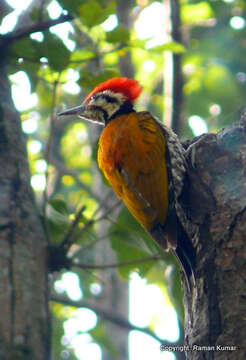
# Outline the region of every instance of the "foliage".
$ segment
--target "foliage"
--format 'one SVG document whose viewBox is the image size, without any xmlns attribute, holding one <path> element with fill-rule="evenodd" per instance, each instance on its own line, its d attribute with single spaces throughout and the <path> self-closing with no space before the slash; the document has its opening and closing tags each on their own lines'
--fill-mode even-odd
<svg viewBox="0 0 246 360">
<path fill-rule="evenodd" d="M 130 51 L 136 76 L 145 90 L 139 102 L 139 108 L 150 109 L 153 114 L 160 117 L 164 110 L 162 98 L 163 66 L 164 52 L 169 51 L 182 55 L 182 68 L 184 76 L 183 135 L 190 138 L 194 129 L 189 126 L 188 119 L 195 114 L 203 119 L 210 131 L 215 131 L 233 120 L 233 113 L 244 105 L 246 93 L 245 37 L 246 33 L 245 15 L 246 11 L 245 1 L 237 0 L 228 2 L 224 1 L 180 1 L 182 26 L 185 43 L 167 42 L 150 46 L 148 36 L 140 39 L 135 27 L 127 28 L 117 21 L 112 29 L 106 22 L 116 14 L 117 0 L 88 0 L 82 1 L 60 0 L 56 2 L 63 10 L 74 16 L 68 39 L 61 35 L 56 27 L 42 31 L 41 38 L 28 36 L 12 42 L 8 48 L 8 70 L 10 75 L 23 70 L 28 76 L 32 92 L 37 94 L 38 104 L 21 113 L 23 128 L 27 135 L 32 183 L 41 209 L 45 217 L 44 222 L 51 245 L 59 246 L 74 224 L 69 245 L 69 254 L 71 259 L 90 266 L 97 266 L 96 246 L 106 240 L 100 233 L 100 222 L 110 219 L 109 238 L 117 262 L 129 264 L 118 268 L 120 275 L 126 280 L 132 271 L 136 271 L 151 282 L 163 285 L 163 272 L 173 265 L 174 275 L 165 282 L 171 288 L 170 295 L 182 319 L 183 314 L 181 293 L 177 266 L 169 255 L 160 253 L 162 260 L 157 263 L 155 256 L 161 252 L 125 209 L 115 214 L 115 207 L 110 210 L 104 206 L 110 188 L 101 184 L 105 181 L 96 168 L 96 130 L 72 119 L 59 119 L 54 115 L 64 106 L 69 107 L 80 103 L 82 97 L 97 84 L 106 79 L 120 74 L 119 62 Z M 60 307 L 52 306 L 57 334 L 53 339 L 55 358 L 59 358 L 61 352 L 65 349 L 71 353 L 71 358 L 76 358 L 68 346 L 61 345 L 60 340 L 64 318 Z M 90 333 L 93 339 L 115 354 L 115 349 L 104 327 L 103 319 Z M 81 277 L 84 298 L 91 299 L 95 297 L 90 289 L 99 271 L 96 274 L 73 268 Z M 47 1 L 46 6 L 42 11 L 35 7 L 25 10 L 26 14 L 30 11 L 30 24 L 40 16 L 42 21 L 51 20 L 47 9 L 51 1 Z M 134 22 L 141 21 L 135 16 L 151 5 L 152 1 L 136 1 L 131 15 Z M 83 205 L 84 209 L 75 225 L 76 214 Z M 152 261 L 141 262 L 137 261 L 146 258 L 152 256 Z M 33 125 L 36 121 L 38 127 L 28 128 L 28 122 Z M 40 184 L 41 180 L 47 184 L 45 189 Z M 7 14 L 9 10 L 7 5 L 3 14 Z M 39 183 L 34 181 L 39 175 Z M 100 182 L 100 189 L 95 188 Z M 69 90 L 67 83 L 71 85 Z"/>
</svg>

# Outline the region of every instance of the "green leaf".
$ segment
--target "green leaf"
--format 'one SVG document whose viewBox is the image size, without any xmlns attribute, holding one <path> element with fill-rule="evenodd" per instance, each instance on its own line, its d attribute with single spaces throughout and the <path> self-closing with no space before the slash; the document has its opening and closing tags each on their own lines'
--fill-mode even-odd
<svg viewBox="0 0 246 360">
<path fill-rule="evenodd" d="M 40 57 L 46 57 L 51 68 L 56 71 L 60 71 L 64 69 L 68 64 L 70 55 L 70 51 L 66 47 L 61 39 L 60 39 L 55 35 L 48 32 L 44 34 L 44 39 L 42 42 L 38 42 L 29 38 L 23 39 L 16 42 L 11 48 L 11 54 L 18 58 L 18 57 L 26 59 L 36 63 L 40 65 Z"/>
<path fill-rule="evenodd" d="M 77 0 L 59 0 L 59 2 L 63 8 L 68 10 L 68 11 L 73 13 L 77 15 L 79 15 L 80 11 L 81 1 Z"/>
<path fill-rule="evenodd" d="M 88 61 L 96 56 L 96 53 L 92 51 L 86 50 L 77 50 L 71 54 L 71 56 L 70 60 L 73 61 L 80 62 L 78 61 L 85 62 L 83 61 Z"/>
<path fill-rule="evenodd" d="M 112 338 L 107 332 L 104 326 L 102 321 L 99 321 L 96 327 L 90 331 L 91 336 L 93 337 L 95 341 L 101 345 L 111 354 L 112 358 L 115 358 L 116 360 L 118 353 L 118 351 Z"/>
<path fill-rule="evenodd" d="M 168 293 L 171 299 L 178 314 L 178 316 L 182 324 L 184 321 L 184 313 L 183 294 L 180 276 L 180 268 L 176 261 L 176 264 L 173 269 L 173 271 L 171 277 L 170 285 L 168 289 Z"/>
<path fill-rule="evenodd" d="M 67 206 L 65 202 L 61 199 L 55 198 L 56 199 L 49 200 L 47 212 L 46 217 L 47 215 L 47 220 L 49 229 L 51 236 L 52 244 L 56 244 L 60 242 L 62 239 L 65 233 L 68 229 L 70 225 L 69 216 Z"/>
<path fill-rule="evenodd" d="M 62 199 L 58 198 L 54 198 L 50 200 L 49 199 L 49 204 L 51 205 L 53 209 L 62 214 L 68 214 L 68 210 L 66 202 Z"/>
<path fill-rule="evenodd" d="M 63 316 L 61 316 L 62 310 L 61 312 L 60 308 L 62 305 L 53 303 L 51 305 L 52 326 L 52 334 L 51 332 L 52 338 L 52 346 L 53 356 L 57 359 L 61 358 L 60 357 L 61 349 L 61 339 L 64 334 L 63 322 L 66 318 Z"/>
<path fill-rule="evenodd" d="M 42 45 L 43 55 L 41 56 L 44 56 L 48 58 L 48 62 L 51 68 L 54 70 L 59 72 L 63 70 L 68 64 L 70 56 L 70 52 L 66 47 L 61 39 L 59 39 L 56 35 L 49 33 L 45 33 L 45 37 L 44 41 Z"/>
<path fill-rule="evenodd" d="M 166 51 L 170 51 L 177 54 L 182 53 L 186 51 L 184 46 L 181 44 L 177 42 L 171 41 L 172 42 L 164 43 L 166 44 L 156 46 L 149 49 L 149 51 L 158 52 L 158 53 Z"/>
<path fill-rule="evenodd" d="M 202 21 L 206 20 L 212 17 L 213 15 L 213 11 L 209 3 L 204 1 L 194 4 L 186 4 L 181 7 L 181 18 L 183 23 L 186 24 L 196 23 Z"/>
<path fill-rule="evenodd" d="M 40 58 L 38 50 L 40 44 L 36 41 L 29 38 L 25 38 L 15 42 L 14 43 L 10 49 L 10 54 L 12 54 L 18 58 L 19 57 L 23 58 L 27 58 L 38 61 L 39 63 L 39 58 Z"/>
<path fill-rule="evenodd" d="M 81 87 L 86 89 L 86 92 L 91 90 L 92 89 L 97 85 L 102 82 L 112 77 L 119 76 L 121 76 L 120 75 L 119 71 L 112 69 L 105 69 L 103 72 L 96 74 L 87 70 L 82 70 L 80 73 L 80 79 L 78 82 Z"/>
<path fill-rule="evenodd" d="M 32 8 L 32 9 L 29 15 L 31 20 L 34 22 L 38 22 L 39 20 L 40 13 L 40 9 L 36 7 Z"/>
<path fill-rule="evenodd" d="M 111 43 L 116 43 L 120 42 L 121 43 L 125 43 L 129 42 L 130 38 L 130 33 L 128 29 L 122 26 L 118 26 L 113 30 L 106 33 L 106 40 Z"/>
<path fill-rule="evenodd" d="M 146 44 L 149 39 L 145 40 L 137 39 L 132 39 L 134 40 L 130 40 L 129 44 L 127 45 L 134 48 L 139 48 L 145 50 L 146 48 Z"/>
<path fill-rule="evenodd" d="M 80 6 L 80 17 L 82 21 L 86 26 L 90 27 L 101 24 L 103 22 L 107 19 L 109 15 L 113 14 L 115 11 L 115 4 L 112 0 L 109 4 L 105 6 L 102 5 L 99 1 L 95 0 L 90 0 Z"/>
</svg>

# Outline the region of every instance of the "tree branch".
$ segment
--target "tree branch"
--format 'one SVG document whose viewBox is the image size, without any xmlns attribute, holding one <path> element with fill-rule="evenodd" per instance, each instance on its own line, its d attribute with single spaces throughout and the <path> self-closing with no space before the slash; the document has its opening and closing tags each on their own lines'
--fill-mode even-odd
<svg viewBox="0 0 246 360">
<path fill-rule="evenodd" d="M 95 217 L 97 213 L 102 207 L 101 203 L 100 205 L 95 211 L 91 218 L 91 220 L 89 220 L 85 223 L 83 227 L 77 234 L 73 236 L 73 240 L 69 240 L 70 244 L 73 242 L 77 242 L 75 241 L 91 226 L 105 219 L 107 219 L 109 214 L 119 206 L 121 205 L 121 203 L 118 199 L 111 208 L 105 210 L 105 211 L 100 217 L 96 218 Z M 83 247 L 81 247 L 73 256 L 72 258 L 76 257 L 78 254 L 78 252 L 83 251 Z M 106 200 L 107 196 L 105 199 Z"/>
<path fill-rule="evenodd" d="M 48 220 L 47 215 L 47 207 L 49 198 L 48 193 L 49 168 L 50 161 L 49 161 L 51 150 L 52 141 L 54 132 L 55 112 L 57 96 L 57 89 L 58 81 L 53 82 L 52 96 L 51 111 L 49 136 L 47 146 L 45 157 L 47 162 L 47 168 L 45 174 L 45 180 L 46 184 L 45 188 L 43 192 L 43 196 L 42 213 L 43 211 L 45 229 L 47 237 L 47 240 L 49 243 L 50 239 L 50 232 Z"/>
<path fill-rule="evenodd" d="M 138 327 L 132 324 L 126 319 L 120 315 L 116 314 L 109 310 L 103 309 L 102 307 L 85 300 L 75 301 L 69 299 L 65 296 L 62 295 L 52 294 L 51 301 L 60 303 L 64 305 L 80 308 L 80 307 L 84 307 L 88 308 L 92 310 L 100 317 L 115 324 L 116 325 L 129 331 L 135 330 L 136 331 L 140 331 L 146 334 L 151 336 L 158 341 L 164 346 L 168 346 L 173 345 L 171 346 L 178 345 L 165 341 L 157 336 L 157 335 L 147 328 Z"/>
<path fill-rule="evenodd" d="M 71 246 L 73 242 L 72 237 L 82 215 L 86 207 L 83 204 L 78 211 L 70 227 L 67 232 L 66 232 L 62 241 L 60 245 L 58 246 L 63 248 L 66 250 L 68 250 L 70 246 Z"/>
<path fill-rule="evenodd" d="M 12 42 L 28 36 L 33 33 L 40 31 L 44 31 L 55 25 L 63 23 L 69 21 L 73 20 L 73 16 L 70 14 L 66 15 L 61 15 L 59 18 L 55 19 L 50 19 L 45 21 L 32 24 L 22 28 L 15 31 L 10 32 L 1 36 L 0 35 L 0 39 L 2 42 L 1 47 L 6 45 Z"/>
<path fill-rule="evenodd" d="M 99 265 L 78 263 L 77 264 L 75 260 L 71 265 L 74 267 L 78 267 L 82 269 L 104 270 L 114 268 L 123 267 L 131 265 L 133 265 L 146 262 L 160 260 L 161 258 L 161 256 L 155 255 L 147 257 L 141 259 L 137 259 L 133 261 L 124 262 L 120 263 L 104 264 L 99 264 Z"/>
</svg>

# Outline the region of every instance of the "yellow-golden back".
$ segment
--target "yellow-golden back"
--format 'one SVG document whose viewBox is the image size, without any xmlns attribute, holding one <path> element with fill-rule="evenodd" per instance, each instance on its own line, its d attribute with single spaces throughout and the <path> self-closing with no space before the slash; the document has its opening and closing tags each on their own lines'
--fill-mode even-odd
<svg viewBox="0 0 246 360">
<path fill-rule="evenodd" d="M 111 185 L 118 197 L 121 198 L 129 210 L 137 220 L 146 230 L 150 230 L 157 224 L 164 224 L 166 219 L 168 208 L 168 183 L 167 170 L 165 160 L 166 141 L 159 125 L 149 112 L 132 112 L 117 117 L 109 122 L 104 129 L 99 140 L 98 163 L 105 176 Z"/>
</svg>

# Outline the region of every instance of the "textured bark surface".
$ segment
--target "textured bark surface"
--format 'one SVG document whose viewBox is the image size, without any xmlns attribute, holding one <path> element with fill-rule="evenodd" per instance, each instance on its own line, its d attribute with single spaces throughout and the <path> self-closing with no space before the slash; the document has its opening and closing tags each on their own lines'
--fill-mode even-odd
<svg viewBox="0 0 246 360">
<path fill-rule="evenodd" d="M 240 123 L 222 130 L 217 134 L 207 134 L 197 139 L 187 151 L 191 187 L 188 195 L 192 219 L 199 225 L 200 232 L 199 241 L 195 244 L 197 253 L 197 287 L 193 289 L 192 296 L 185 292 L 186 323 L 185 330 L 185 341 L 189 349 L 187 353 L 187 359 L 195 360 L 202 359 L 230 359 L 241 360 L 246 359 L 246 252 L 246 133 L 246 123 L 245 116 L 242 116 Z"/>
<path fill-rule="evenodd" d="M 19 115 L 15 110 L 11 99 L 10 86 L 3 68 L 1 68 L 0 83 L 0 204 L 0 334 L 0 360 L 24 359 L 49 360 L 49 327 L 47 301 L 47 288 L 45 239 L 30 185 L 30 178 L 24 137 L 21 131 Z"/>
</svg>

